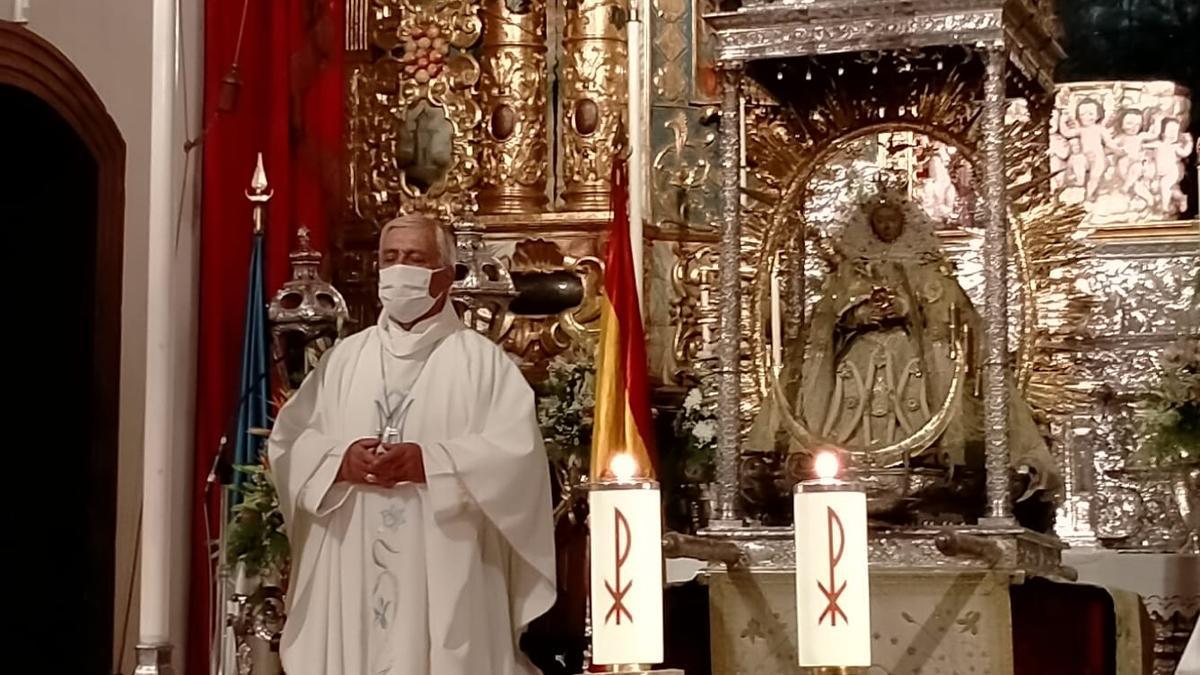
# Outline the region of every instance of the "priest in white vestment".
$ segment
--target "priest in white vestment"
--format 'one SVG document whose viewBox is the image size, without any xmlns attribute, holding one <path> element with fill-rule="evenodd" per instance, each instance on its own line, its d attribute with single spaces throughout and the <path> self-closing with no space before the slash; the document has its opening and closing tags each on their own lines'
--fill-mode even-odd
<svg viewBox="0 0 1200 675">
<path fill-rule="evenodd" d="M 287 620 L 281 643 L 282 663 L 288 675 L 524 675 L 537 672 L 520 651 L 517 640 L 530 621 L 550 609 L 555 597 L 555 565 L 548 464 L 538 429 L 532 391 L 510 358 L 496 345 L 463 325 L 446 299 L 453 279 L 453 237 L 428 216 L 412 215 L 389 222 L 381 232 L 379 293 L 384 309 L 377 324 L 342 341 L 331 350 L 279 414 L 269 444 L 269 456 L 293 552 Z"/>
</svg>

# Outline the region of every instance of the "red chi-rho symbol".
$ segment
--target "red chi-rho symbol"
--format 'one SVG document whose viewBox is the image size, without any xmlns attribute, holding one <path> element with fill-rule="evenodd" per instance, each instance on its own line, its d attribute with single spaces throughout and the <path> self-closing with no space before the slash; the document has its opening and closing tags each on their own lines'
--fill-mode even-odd
<svg viewBox="0 0 1200 675">
<path fill-rule="evenodd" d="M 615 624 L 619 626 L 624 615 L 631 624 L 634 618 L 623 602 L 632 585 L 632 580 L 622 585 L 621 575 L 622 569 L 628 558 L 631 550 L 631 540 L 629 523 L 620 509 L 614 507 L 614 517 L 615 521 L 614 576 L 613 583 L 605 582 L 605 586 L 613 602 L 605 617 L 605 623 L 615 619 Z"/>
<path fill-rule="evenodd" d="M 847 587 L 847 581 L 842 581 L 839 587 L 836 577 L 836 568 L 844 554 L 844 529 L 839 516 L 833 508 L 827 506 L 828 564 L 829 578 L 827 587 L 818 580 L 817 586 L 828 601 L 827 605 L 820 615 L 818 621 L 818 625 L 822 624 L 828 616 L 832 626 L 837 626 L 838 616 L 842 618 L 843 622 L 848 623 L 848 617 L 837 602 Z M 835 528 L 837 541 L 835 546 Z"/>
</svg>

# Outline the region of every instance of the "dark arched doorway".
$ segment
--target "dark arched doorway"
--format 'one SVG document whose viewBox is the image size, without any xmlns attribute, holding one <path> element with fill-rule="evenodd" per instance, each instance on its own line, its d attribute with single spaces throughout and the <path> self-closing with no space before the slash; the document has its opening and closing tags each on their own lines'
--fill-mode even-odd
<svg viewBox="0 0 1200 675">
<path fill-rule="evenodd" d="M 12 468 L 31 492 L 21 511 L 31 534 L 18 538 L 34 576 L 23 585 L 36 587 L 36 603 L 26 620 L 37 625 L 45 617 L 61 640 L 53 656 L 56 670 L 99 675 L 112 672 L 114 625 L 118 403 L 119 399 L 122 243 L 124 208 L 124 144 L 116 126 L 92 87 L 57 49 L 23 27 L 0 20 L 0 214 L 10 266 L 9 275 L 21 283 L 8 319 L 11 334 L 22 335 L 20 353 L 9 353 L 3 362 L 14 388 L 5 407 L 12 424 L 23 428 Z"/>
</svg>

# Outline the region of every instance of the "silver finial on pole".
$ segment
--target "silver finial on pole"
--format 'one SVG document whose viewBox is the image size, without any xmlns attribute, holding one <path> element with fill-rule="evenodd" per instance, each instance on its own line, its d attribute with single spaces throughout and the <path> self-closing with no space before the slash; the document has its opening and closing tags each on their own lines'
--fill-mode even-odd
<svg viewBox="0 0 1200 675">
<path fill-rule="evenodd" d="M 250 189 L 245 194 L 247 198 L 253 205 L 254 234 L 263 234 L 263 210 L 265 206 L 273 196 L 273 190 L 270 190 L 263 162 L 263 154 L 259 151 L 255 170 L 251 178 Z"/>
</svg>

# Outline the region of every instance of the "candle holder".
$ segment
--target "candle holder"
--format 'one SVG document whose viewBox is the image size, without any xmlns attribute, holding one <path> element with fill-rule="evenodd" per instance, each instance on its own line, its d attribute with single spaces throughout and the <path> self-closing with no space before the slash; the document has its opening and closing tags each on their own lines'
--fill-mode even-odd
<svg viewBox="0 0 1200 675">
<path fill-rule="evenodd" d="M 848 673 L 871 665 L 870 606 L 866 494 L 853 484 L 835 477 L 840 469 L 835 452 L 818 453 L 814 465 L 818 478 L 797 484 L 794 491 L 794 519 L 798 663 L 805 672 L 825 674 Z"/>
</svg>

